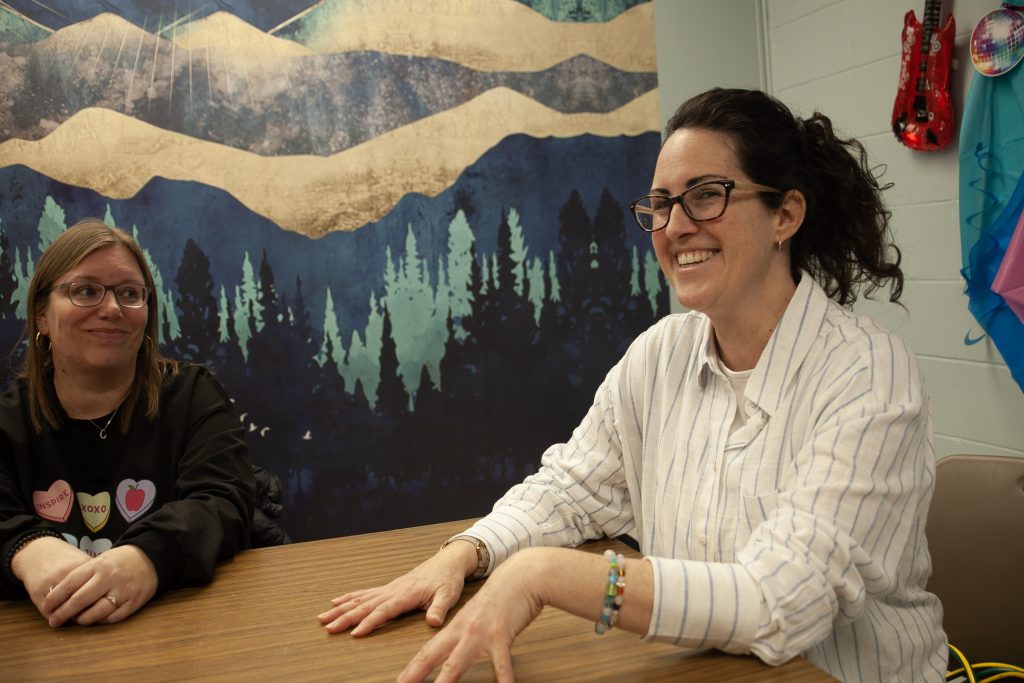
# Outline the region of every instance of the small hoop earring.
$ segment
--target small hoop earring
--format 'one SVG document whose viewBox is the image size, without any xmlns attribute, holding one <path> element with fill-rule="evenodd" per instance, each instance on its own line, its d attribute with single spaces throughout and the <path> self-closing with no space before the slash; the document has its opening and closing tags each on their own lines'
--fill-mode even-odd
<svg viewBox="0 0 1024 683">
<path fill-rule="evenodd" d="M 144 341 L 148 341 L 150 345 L 150 352 L 151 354 L 154 347 L 152 340 L 148 335 L 144 335 Z M 138 354 L 143 354 L 144 343 L 140 347 Z"/>
<path fill-rule="evenodd" d="M 40 351 L 44 353 L 49 352 L 52 347 L 52 343 L 48 336 L 43 335 L 37 331 L 35 338 L 35 343 L 37 347 Z M 44 339 L 48 342 L 46 348 L 43 348 L 41 340 L 45 340 Z"/>
<path fill-rule="evenodd" d="M 782 240 L 779 240 L 777 243 L 777 252 L 780 253 L 781 253 L 782 245 Z"/>
</svg>

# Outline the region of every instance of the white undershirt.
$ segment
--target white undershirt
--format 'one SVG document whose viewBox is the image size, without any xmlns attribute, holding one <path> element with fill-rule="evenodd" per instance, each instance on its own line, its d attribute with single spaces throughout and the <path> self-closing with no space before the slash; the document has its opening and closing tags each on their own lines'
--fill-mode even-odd
<svg viewBox="0 0 1024 683">
<path fill-rule="evenodd" d="M 753 372 L 753 368 L 743 371 L 734 371 L 726 367 L 724 363 L 719 362 L 718 366 L 728 380 L 734 394 L 736 407 L 734 413 L 732 422 L 729 428 L 728 436 L 732 437 L 746 422 L 751 416 L 755 408 L 744 396 L 745 387 Z"/>
</svg>

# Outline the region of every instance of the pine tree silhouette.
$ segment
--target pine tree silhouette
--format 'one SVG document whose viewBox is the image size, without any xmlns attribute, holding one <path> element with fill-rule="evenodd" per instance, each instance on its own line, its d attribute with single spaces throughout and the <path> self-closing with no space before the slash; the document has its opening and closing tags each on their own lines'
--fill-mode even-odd
<svg viewBox="0 0 1024 683">
<path fill-rule="evenodd" d="M 406 391 L 398 371 L 398 362 L 395 343 L 392 333 L 392 326 L 389 308 L 385 304 L 384 309 L 382 340 L 382 347 L 380 359 L 380 383 L 378 387 L 375 413 L 382 416 L 394 418 L 408 413 L 409 395 Z"/>
<path fill-rule="evenodd" d="M 0 364 L 3 369 L 0 375 L 4 380 L 3 386 L 15 375 L 12 369 L 20 365 L 25 346 L 17 343 L 25 324 L 17 315 L 17 303 L 15 296 L 19 284 L 10 255 L 9 241 L 4 230 L 0 226 L 0 357 L 6 357 L 9 351 L 8 362 Z"/>
<path fill-rule="evenodd" d="M 14 296 L 18 286 L 18 281 L 14 271 L 14 265 L 10 256 L 10 245 L 5 231 L 0 226 L 0 317 L 6 320 L 15 319 L 17 306 Z"/>
<path fill-rule="evenodd" d="M 210 269 L 209 259 L 193 240 L 189 238 L 185 245 L 181 262 L 175 280 L 178 292 L 177 307 L 181 336 L 172 343 L 173 354 L 180 359 L 209 364 L 219 344 L 219 310 Z"/>
</svg>

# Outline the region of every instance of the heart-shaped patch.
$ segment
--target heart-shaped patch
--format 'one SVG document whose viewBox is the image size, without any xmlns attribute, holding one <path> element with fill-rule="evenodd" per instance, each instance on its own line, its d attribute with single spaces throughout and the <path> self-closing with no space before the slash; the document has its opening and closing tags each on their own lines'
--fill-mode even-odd
<svg viewBox="0 0 1024 683">
<path fill-rule="evenodd" d="M 116 491 L 116 500 L 119 510 L 126 521 L 130 522 L 144 514 L 154 503 L 156 496 L 156 488 L 154 483 L 149 480 L 136 481 L 132 479 L 124 479 L 118 485 Z"/>
<path fill-rule="evenodd" d="M 104 552 L 111 549 L 112 545 L 112 540 L 103 538 L 93 540 L 88 536 L 83 536 L 80 541 L 79 548 L 91 556 L 95 557 Z"/>
<path fill-rule="evenodd" d="M 76 495 L 81 513 L 86 525 L 90 531 L 97 532 L 105 526 L 109 518 L 111 501 L 109 492 L 102 492 L 95 495 L 79 492 Z"/>
<path fill-rule="evenodd" d="M 57 480 L 45 491 L 33 491 L 33 504 L 38 515 L 45 519 L 56 522 L 66 522 L 70 514 L 73 497 L 69 483 L 63 480 Z"/>
</svg>

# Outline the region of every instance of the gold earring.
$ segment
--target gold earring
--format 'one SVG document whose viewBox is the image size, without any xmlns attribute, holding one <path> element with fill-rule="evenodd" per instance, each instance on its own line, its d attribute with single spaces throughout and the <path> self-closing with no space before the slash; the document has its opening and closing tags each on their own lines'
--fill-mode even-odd
<svg viewBox="0 0 1024 683">
<path fill-rule="evenodd" d="M 777 252 L 780 253 L 781 253 L 782 244 L 782 240 L 779 240 L 777 243 Z"/>
<path fill-rule="evenodd" d="M 35 339 L 35 343 L 38 349 L 39 348 L 41 352 L 45 353 L 49 351 L 52 346 L 52 342 L 50 342 L 49 337 L 41 335 L 41 332 L 36 332 Z M 42 346 L 41 340 L 46 339 L 48 343 L 45 349 Z"/>
</svg>

